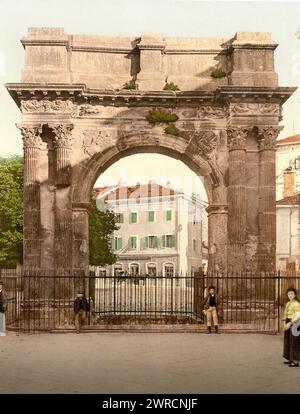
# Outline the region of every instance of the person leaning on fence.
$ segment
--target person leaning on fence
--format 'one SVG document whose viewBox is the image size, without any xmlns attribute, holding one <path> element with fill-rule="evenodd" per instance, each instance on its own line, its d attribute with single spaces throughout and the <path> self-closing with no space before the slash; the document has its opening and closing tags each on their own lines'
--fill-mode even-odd
<svg viewBox="0 0 300 414">
<path fill-rule="evenodd" d="M 287 291 L 287 295 L 289 300 L 286 304 L 283 317 L 285 330 L 284 335 L 284 343 L 283 356 L 287 361 L 284 362 L 284 364 L 288 364 L 289 367 L 299 367 L 300 355 L 300 333 L 297 329 L 298 321 L 300 321 L 300 303 L 297 297 L 297 291 L 293 288 L 289 288 Z"/>
<path fill-rule="evenodd" d="M 76 332 L 80 334 L 80 329 L 84 322 L 85 321 L 87 312 L 89 312 L 90 309 L 89 304 L 87 300 L 82 292 L 78 293 L 76 298 L 74 302 L 75 325 Z"/>
<path fill-rule="evenodd" d="M 215 332 L 218 333 L 218 313 L 217 309 L 218 305 L 218 296 L 215 292 L 215 287 L 211 285 L 208 289 L 208 293 L 203 302 L 204 308 L 203 313 L 206 315 L 208 333 L 211 333 L 211 328 L 212 324 L 212 320 L 215 328 Z"/>
<path fill-rule="evenodd" d="M 5 291 L 3 287 L 3 283 L 4 282 L 0 281 L 0 336 L 6 336 L 5 319 L 6 301 L 7 300 Z"/>
</svg>

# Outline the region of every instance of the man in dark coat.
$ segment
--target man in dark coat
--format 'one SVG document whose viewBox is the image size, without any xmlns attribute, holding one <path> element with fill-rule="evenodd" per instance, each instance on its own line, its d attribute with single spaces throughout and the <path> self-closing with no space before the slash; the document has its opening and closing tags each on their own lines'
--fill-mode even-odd
<svg viewBox="0 0 300 414">
<path fill-rule="evenodd" d="M 208 293 L 203 302 L 202 307 L 204 304 L 204 311 L 203 311 L 206 316 L 207 320 L 207 325 L 208 333 L 211 333 L 211 329 L 212 321 L 213 321 L 215 328 L 215 332 L 218 333 L 218 315 L 217 310 L 219 299 L 219 298 L 215 291 L 215 287 L 211 285 L 208 289 Z"/>
<path fill-rule="evenodd" d="M 79 292 L 74 302 L 75 323 L 76 332 L 80 334 L 80 329 L 84 322 L 85 321 L 87 312 L 89 312 L 90 309 L 89 304 L 87 300 L 82 292 Z"/>
</svg>

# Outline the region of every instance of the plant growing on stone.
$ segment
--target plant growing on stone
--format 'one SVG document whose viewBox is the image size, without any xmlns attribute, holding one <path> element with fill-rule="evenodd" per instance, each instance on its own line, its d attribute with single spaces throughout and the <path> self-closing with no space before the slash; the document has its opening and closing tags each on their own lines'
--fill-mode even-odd
<svg viewBox="0 0 300 414">
<path fill-rule="evenodd" d="M 130 90 L 136 90 L 138 89 L 138 85 L 136 84 L 134 79 L 131 80 L 127 82 L 123 85 L 123 89 Z"/>
<path fill-rule="evenodd" d="M 170 125 L 166 127 L 164 131 L 165 131 L 166 134 L 177 136 L 181 136 L 181 131 L 176 127 L 174 123 L 171 123 Z"/>
<path fill-rule="evenodd" d="M 178 119 L 178 115 L 174 114 L 167 110 L 160 108 L 157 108 L 150 110 L 147 115 L 146 118 L 150 123 L 169 123 L 176 122 Z"/>
<path fill-rule="evenodd" d="M 163 90 L 178 91 L 179 91 L 179 89 L 177 85 L 172 82 L 168 83 L 166 83 L 163 89 Z"/>
<path fill-rule="evenodd" d="M 226 76 L 226 74 L 222 69 L 218 68 L 214 70 L 213 70 L 211 74 L 211 77 L 216 78 L 221 78 Z"/>
</svg>

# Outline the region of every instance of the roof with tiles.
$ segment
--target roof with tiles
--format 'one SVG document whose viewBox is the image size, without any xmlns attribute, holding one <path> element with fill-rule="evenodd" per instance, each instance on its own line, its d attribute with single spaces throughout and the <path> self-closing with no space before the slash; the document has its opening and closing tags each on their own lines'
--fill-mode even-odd
<svg viewBox="0 0 300 414">
<path fill-rule="evenodd" d="M 130 186 L 118 186 L 117 188 L 113 187 L 107 187 L 94 188 L 93 193 L 98 197 L 105 193 L 104 199 L 103 197 L 104 202 L 110 201 L 114 201 L 123 199 L 133 199 L 138 200 L 142 198 L 148 198 L 159 197 L 174 196 L 180 193 L 169 187 L 169 188 L 155 183 L 141 184 L 137 183 L 137 184 Z M 110 188 L 113 190 L 109 191 Z"/>
<path fill-rule="evenodd" d="M 300 134 L 296 134 L 296 135 L 291 136 L 283 139 L 277 140 L 277 146 L 280 145 L 298 144 L 299 143 L 300 145 Z"/>
</svg>

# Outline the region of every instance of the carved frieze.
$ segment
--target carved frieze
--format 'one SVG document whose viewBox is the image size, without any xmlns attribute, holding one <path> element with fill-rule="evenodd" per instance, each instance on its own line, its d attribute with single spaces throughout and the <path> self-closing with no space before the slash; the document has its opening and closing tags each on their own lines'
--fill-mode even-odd
<svg viewBox="0 0 300 414">
<path fill-rule="evenodd" d="M 95 152 L 100 151 L 102 151 L 104 148 L 109 147 L 112 145 L 112 139 L 109 133 L 105 131 L 93 130 L 85 130 L 82 134 L 82 148 L 85 154 L 91 155 Z"/>
<path fill-rule="evenodd" d="M 99 114 L 100 110 L 100 107 L 98 106 L 87 104 L 83 105 L 80 105 L 79 108 L 79 116 L 90 115 Z"/>
<path fill-rule="evenodd" d="M 244 150 L 246 147 L 246 141 L 248 133 L 250 129 L 249 128 L 241 127 L 231 127 L 227 129 L 227 141 L 229 150 Z"/>
<path fill-rule="evenodd" d="M 281 129 L 280 127 L 276 127 L 270 126 L 268 127 L 262 127 L 258 128 L 258 137 L 259 149 L 262 150 L 275 150 L 276 148 L 276 140 L 279 133 Z"/>
<path fill-rule="evenodd" d="M 55 126 L 51 126 L 51 128 L 54 134 L 54 146 L 57 148 L 71 148 L 73 143 L 73 138 L 72 133 L 73 125 L 71 124 L 68 125 L 64 124 L 60 124 Z"/>
<path fill-rule="evenodd" d="M 271 103 L 232 103 L 234 104 L 230 104 L 230 108 L 231 114 L 239 116 L 252 115 L 252 116 L 257 115 L 261 115 L 280 116 L 280 105 Z"/>
<path fill-rule="evenodd" d="M 201 106 L 199 109 L 199 117 L 202 118 L 223 118 L 227 116 L 227 111 L 226 109 L 222 107 L 210 106 Z"/>
<path fill-rule="evenodd" d="M 33 99 L 35 100 L 21 100 L 21 111 L 24 113 L 70 113 L 72 117 L 76 115 L 77 106 L 69 100 L 53 100 L 45 99 L 39 100 Z"/>
<path fill-rule="evenodd" d="M 18 128 L 20 129 L 23 141 L 23 145 L 24 149 L 27 148 L 36 148 L 41 149 L 43 145 L 43 142 L 40 135 L 41 131 L 41 127 L 29 127 L 19 126 Z"/>
</svg>

